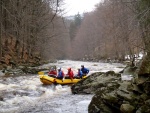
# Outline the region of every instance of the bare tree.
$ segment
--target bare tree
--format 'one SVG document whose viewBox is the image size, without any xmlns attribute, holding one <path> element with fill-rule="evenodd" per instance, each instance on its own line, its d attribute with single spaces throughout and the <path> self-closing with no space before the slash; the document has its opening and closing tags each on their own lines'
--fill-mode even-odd
<svg viewBox="0 0 150 113">
<path fill-rule="evenodd" d="M 61 47 L 62 48 L 61 44 L 63 41 L 63 46 L 64 44 L 63 38 L 67 35 L 60 35 L 65 33 L 62 32 L 66 32 L 64 28 L 63 19 L 57 14 L 60 14 L 61 10 L 61 6 L 63 2 L 64 1 L 56 0 L 6 0 L 8 1 L 1 0 L 0 5 L 0 16 L 1 14 L 0 21 L 0 44 L 0 58 L 2 57 L 9 56 L 8 64 L 11 60 L 18 62 L 28 62 L 35 57 L 41 56 L 44 59 L 45 56 L 54 54 L 56 53 L 52 53 L 48 54 L 46 53 L 46 49 L 52 47 L 53 49 Z M 53 47 L 53 42 L 57 42 L 49 39 L 52 39 L 50 38 L 57 39 L 58 44 L 57 43 L 57 47 Z M 60 54 L 58 56 L 58 54 L 53 56 L 57 57 L 55 58 L 60 57 Z M 62 53 L 64 53 L 59 51 L 58 53 Z M 60 43 L 58 40 L 61 40 Z"/>
<path fill-rule="evenodd" d="M 96 9 L 94 12 L 88 13 L 84 16 L 83 23 L 82 21 L 81 27 L 78 31 L 77 35 L 76 36 L 76 40 L 78 40 L 78 43 L 75 42 L 76 45 L 74 51 L 78 51 L 80 57 L 84 57 L 84 55 L 93 56 L 99 59 L 104 58 L 108 58 L 124 60 L 126 54 L 127 55 L 128 54 L 132 56 L 140 51 L 143 46 L 143 43 L 139 36 L 139 31 L 137 19 L 135 18 L 135 14 L 132 2 L 124 2 L 121 0 L 105 0 L 103 3 L 97 4 Z M 74 52 L 75 54 L 78 52 Z"/>
</svg>

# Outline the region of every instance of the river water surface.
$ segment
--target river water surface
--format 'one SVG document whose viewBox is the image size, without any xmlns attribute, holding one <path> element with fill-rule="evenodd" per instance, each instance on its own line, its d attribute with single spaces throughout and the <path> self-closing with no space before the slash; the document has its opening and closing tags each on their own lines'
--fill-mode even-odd
<svg viewBox="0 0 150 113">
<path fill-rule="evenodd" d="M 38 75 L 31 75 L 11 77 L 5 77 L 4 78 L 2 74 L 0 74 L 0 113 L 88 113 L 88 105 L 92 99 L 93 95 L 75 95 L 71 94 L 71 91 L 70 86 L 63 86 L 59 85 L 55 86 L 53 85 L 49 85 L 45 86 L 41 83 Z M 72 68 L 75 74 L 77 73 L 77 69 L 82 65 L 83 65 L 88 68 L 89 68 L 90 71 L 89 76 L 91 73 L 98 72 L 104 72 L 112 70 L 113 71 L 118 72 L 122 70 L 125 66 L 121 64 L 117 63 L 113 63 L 111 64 L 109 63 L 91 62 L 74 61 L 68 60 L 61 60 L 56 63 L 51 63 L 38 67 L 41 68 L 47 68 L 51 66 L 52 65 L 57 65 L 55 66 L 60 67 L 64 70 L 65 74 L 67 72 L 67 68 L 70 67 Z"/>
</svg>

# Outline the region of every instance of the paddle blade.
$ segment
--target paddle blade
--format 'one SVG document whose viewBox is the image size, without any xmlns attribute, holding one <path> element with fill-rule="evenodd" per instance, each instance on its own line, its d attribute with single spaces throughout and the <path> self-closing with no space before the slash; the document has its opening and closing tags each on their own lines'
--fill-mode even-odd
<svg viewBox="0 0 150 113">
<path fill-rule="evenodd" d="M 44 75 L 44 72 L 38 72 L 38 75 Z"/>
</svg>

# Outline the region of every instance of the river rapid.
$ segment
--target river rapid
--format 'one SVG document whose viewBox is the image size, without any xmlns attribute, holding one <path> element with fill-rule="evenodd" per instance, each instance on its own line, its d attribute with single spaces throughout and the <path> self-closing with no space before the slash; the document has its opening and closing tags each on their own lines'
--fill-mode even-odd
<svg viewBox="0 0 150 113">
<path fill-rule="evenodd" d="M 40 81 L 39 76 L 37 75 L 16 76 L 7 77 L 3 77 L 3 73 L 0 73 L 0 113 L 88 113 L 88 105 L 92 99 L 93 95 L 75 95 L 71 94 L 71 91 L 70 86 L 64 85 L 66 86 L 56 85 L 58 86 L 50 85 L 44 86 Z M 118 72 L 122 70 L 125 66 L 125 65 L 118 63 L 112 63 L 90 62 L 77 61 L 65 60 L 60 60 L 56 62 L 58 63 L 49 63 L 39 67 L 43 68 L 47 68 L 53 65 L 56 65 L 57 67 L 61 67 L 64 72 L 67 73 L 67 68 L 70 67 L 72 68 L 75 74 L 77 73 L 77 69 L 82 65 L 83 65 L 88 68 L 89 68 L 90 71 L 89 76 L 91 73 L 98 72 L 104 72 L 112 70 L 113 71 Z"/>
</svg>

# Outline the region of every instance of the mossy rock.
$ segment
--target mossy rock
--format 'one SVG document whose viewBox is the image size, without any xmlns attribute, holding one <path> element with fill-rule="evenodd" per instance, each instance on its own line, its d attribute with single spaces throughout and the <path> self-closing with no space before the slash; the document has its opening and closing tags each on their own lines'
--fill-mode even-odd
<svg viewBox="0 0 150 113">
<path fill-rule="evenodd" d="M 138 75 L 140 75 L 149 74 L 150 76 L 150 61 L 149 56 L 145 56 L 143 59 L 143 60 L 140 66 L 139 67 Z"/>
<path fill-rule="evenodd" d="M 121 113 L 134 113 L 135 107 L 129 104 L 122 104 L 120 108 Z"/>
<path fill-rule="evenodd" d="M 150 105 L 143 105 L 135 112 L 138 113 L 150 113 Z"/>
</svg>

